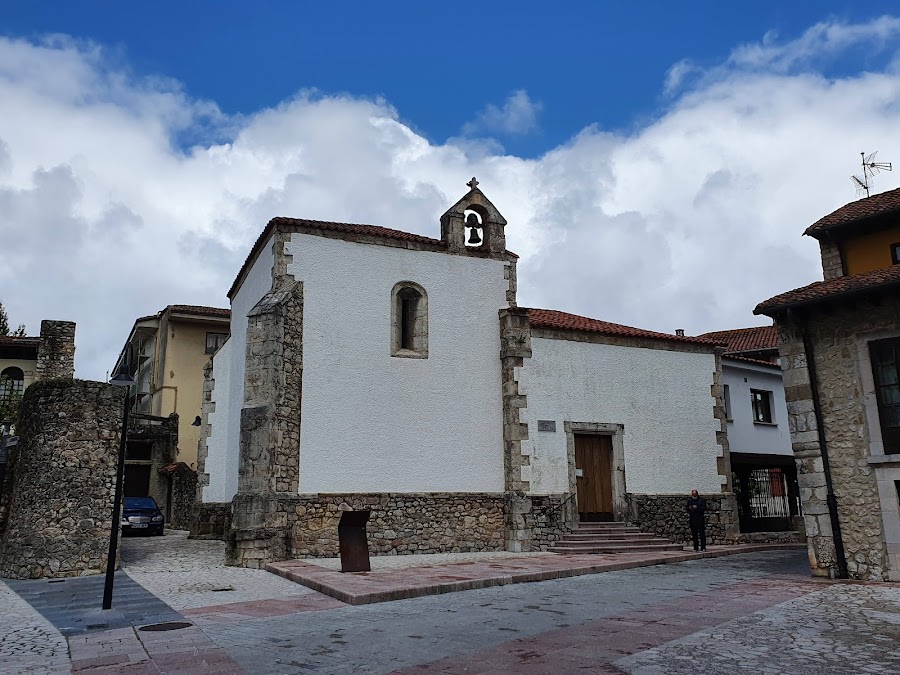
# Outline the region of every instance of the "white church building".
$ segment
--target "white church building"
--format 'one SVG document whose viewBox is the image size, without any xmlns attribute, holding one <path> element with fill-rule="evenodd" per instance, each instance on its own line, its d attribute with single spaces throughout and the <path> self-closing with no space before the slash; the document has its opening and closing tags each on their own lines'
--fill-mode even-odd
<svg viewBox="0 0 900 675">
<path fill-rule="evenodd" d="M 284 558 L 337 555 L 337 523 L 343 510 L 370 510 L 369 539 L 373 554 L 490 550 L 543 550 L 584 520 L 618 520 L 677 541 L 686 539 L 684 500 L 692 488 L 709 499 L 711 540 L 729 541 L 736 533 L 721 382 L 721 347 L 710 340 L 651 332 L 556 311 L 523 308 L 516 305 L 516 255 L 506 250 L 505 220 L 472 179 L 470 191 L 441 217 L 439 239 L 373 226 L 274 217 L 263 230 L 231 288 L 231 336 L 214 357 L 207 374 L 200 455 L 200 510 L 228 510 L 227 562 L 254 568 Z"/>
</svg>

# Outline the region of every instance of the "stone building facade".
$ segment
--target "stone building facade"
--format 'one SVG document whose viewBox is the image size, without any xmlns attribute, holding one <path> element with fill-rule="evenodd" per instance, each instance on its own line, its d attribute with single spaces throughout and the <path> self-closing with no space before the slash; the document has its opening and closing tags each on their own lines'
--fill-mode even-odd
<svg viewBox="0 0 900 675">
<path fill-rule="evenodd" d="M 61 378 L 71 379 L 74 375 L 75 331 L 76 323 L 67 321 L 45 320 L 41 322 L 39 337 L 27 337 L 0 336 L 0 376 L 3 380 L 0 384 L 0 396 L 6 397 L 14 395 L 19 396 L 31 384 L 36 381 Z"/>
<path fill-rule="evenodd" d="M 900 265 L 892 264 L 889 246 L 881 250 L 871 242 L 900 240 L 900 191 L 896 190 L 846 205 L 808 228 L 805 233 L 820 240 L 824 280 L 762 302 L 754 312 L 774 317 L 779 333 L 785 393 L 806 532 L 810 565 L 814 575 L 871 580 L 900 580 L 900 421 L 894 401 L 900 404 L 900 387 L 897 383 L 900 354 Z"/>
<path fill-rule="evenodd" d="M 6 412 L 10 419 L 0 419 L 0 422 L 10 422 L 10 430 L 16 428 L 22 393 L 35 382 L 59 379 L 71 380 L 74 375 L 75 335 L 76 323 L 66 321 L 42 320 L 38 337 L 0 337 L 0 394 L 4 399 L 0 408 L 0 412 Z M 12 487 L 12 466 L 15 456 L 15 450 L 0 453 L 0 508 L 0 534 L 7 519 Z"/>
<path fill-rule="evenodd" d="M 556 312 L 567 321 L 587 322 L 588 328 L 550 330 L 539 321 L 541 311 L 516 306 L 516 256 L 506 249 L 504 218 L 473 181 L 469 192 L 441 217 L 441 239 L 372 226 L 277 218 L 264 229 L 231 289 L 231 333 L 205 373 L 199 458 L 199 501 L 192 528 L 197 536 L 223 536 L 229 564 L 256 567 L 285 557 L 337 555 L 337 522 L 343 510 L 371 510 L 370 544 L 375 554 L 496 550 L 545 550 L 578 525 L 580 496 L 576 452 L 566 450 L 567 439 L 596 438 L 615 447 L 621 486 L 617 508 L 587 515 L 638 522 L 649 530 L 684 535 L 673 523 L 684 518 L 684 498 L 695 486 L 711 497 L 714 541 L 725 541 L 734 535 L 722 398 L 720 352 L 709 340 L 649 332 Z M 615 386 L 573 388 L 566 376 L 557 373 L 558 344 L 588 346 L 584 359 L 607 363 Z M 560 408 L 540 396 L 548 372 L 554 392 L 579 404 Z M 559 431 L 550 451 L 547 424 Z M 621 404 L 649 392 L 649 398 L 631 406 Z M 648 427 L 646 410 L 652 410 L 658 429 Z M 626 356 L 633 367 L 625 372 L 616 363 Z M 624 473 L 635 486 L 625 491 Z M 612 458 L 605 478 L 613 480 Z"/>
</svg>

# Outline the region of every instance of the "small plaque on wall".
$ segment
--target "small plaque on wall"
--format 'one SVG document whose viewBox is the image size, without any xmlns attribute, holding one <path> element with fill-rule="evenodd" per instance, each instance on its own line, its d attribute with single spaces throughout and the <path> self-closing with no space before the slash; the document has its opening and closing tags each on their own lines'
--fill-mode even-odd
<svg viewBox="0 0 900 675">
<path fill-rule="evenodd" d="M 556 422 L 553 420 L 538 420 L 537 424 L 539 432 L 556 432 Z"/>
</svg>

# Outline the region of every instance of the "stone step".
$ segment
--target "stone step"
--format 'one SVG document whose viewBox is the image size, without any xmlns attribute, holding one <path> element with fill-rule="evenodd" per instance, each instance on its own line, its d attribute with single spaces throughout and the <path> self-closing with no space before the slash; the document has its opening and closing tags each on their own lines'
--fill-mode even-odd
<svg viewBox="0 0 900 675">
<path fill-rule="evenodd" d="M 562 539 L 571 540 L 599 539 L 618 540 L 631 540 L 655 538 L 655 535 L 651 533 L 633 532 L 586 532 L 576 531 L 566 535 Z"/>
<path fill-rule="evenodd" d="M 580 523 L 575 529 L 575 531 L 589 531 L 630 532 L 640 532 L 639 528 L 632 526 L 627 526 L 623 524 L 606 523 L 602 524 L 590 524 Z"/>
<path fill-rule="evenodd" d="M 576 548 L 586 546 L 600 546 L 612 548 L 623 548 L 635 546 L 656 545 L 669 545 L 673 543 L 665 539 L 658 538 L 654 538 L 635 540 L 610 540 L 600 539 L 572 541 L 564 538 L 556 542 L 555 547 L 572 548 Z"/>
<path fill-rule="evenodd" d="M 669 551 L 683 551 L 683 546 L 679 544 L 665 543 L 660 544 L 620 545 L 582 545 L 569 547 L 561 546 L 554 546 L 547 549 L 550 552 L 566 554 L 604 554 L 652 552 Z"/>
</svg>

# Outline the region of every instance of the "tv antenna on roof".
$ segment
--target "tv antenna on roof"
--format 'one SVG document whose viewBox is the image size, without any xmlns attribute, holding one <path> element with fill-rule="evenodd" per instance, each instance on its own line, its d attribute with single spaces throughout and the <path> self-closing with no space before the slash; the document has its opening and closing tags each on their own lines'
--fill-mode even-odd
<svg viewBox="0 0 900 675">
<path fill-rule="evenodd" d="M 866 197 L 870 197 L 870 190 L 872 186 L 870 182 L 874 175 L 882 171 L 892 171 L 892 164 L 888 162 L 875 162 L 877 151 L 867 155 L 863 152 L 860 153 L 862 158 L 862 178 L 856 175 L 852 175 L 851 178 L 857 190 L 857 195 L 865 192 Z"/>
</svg>

